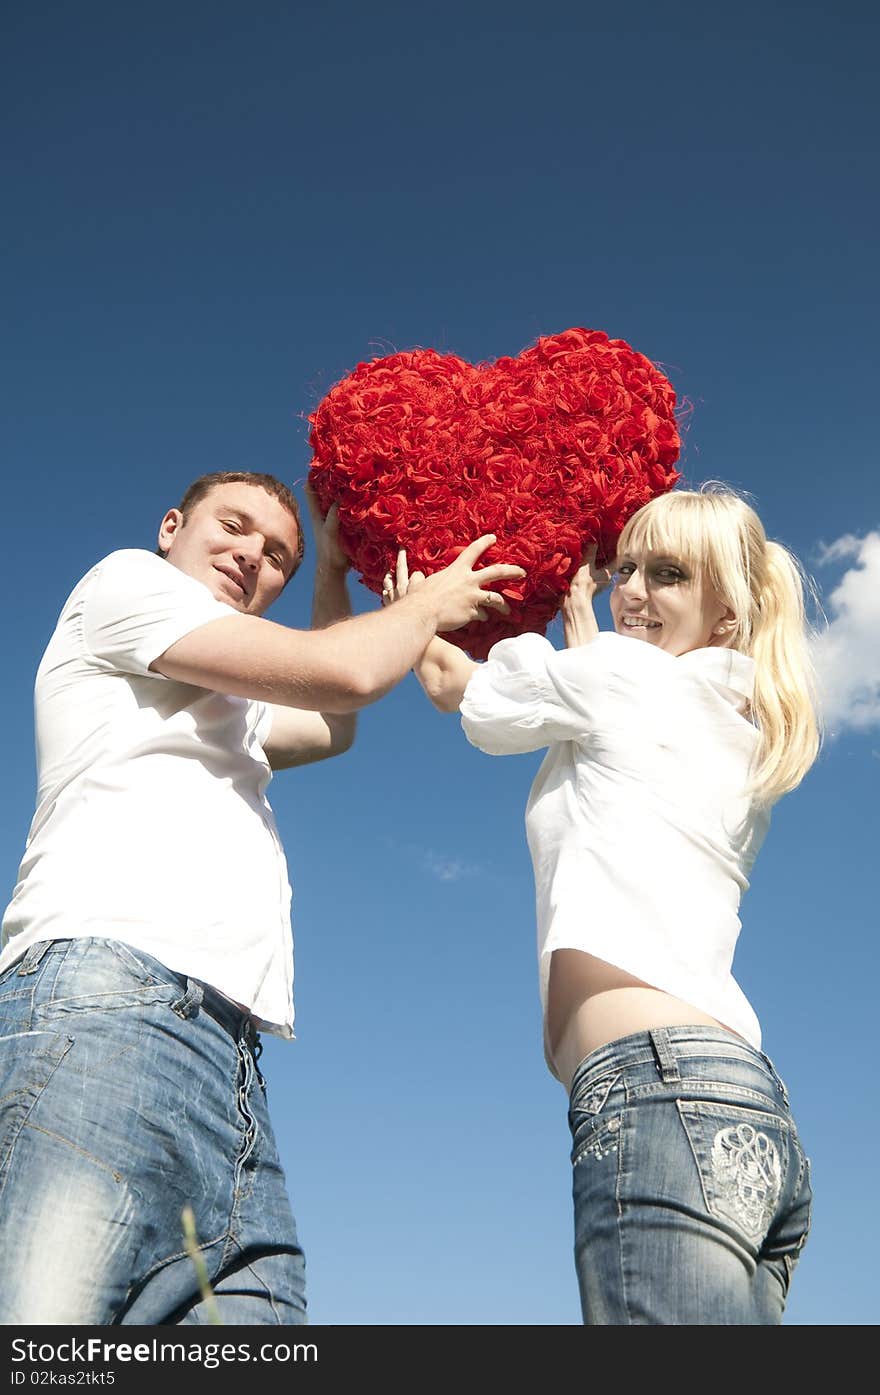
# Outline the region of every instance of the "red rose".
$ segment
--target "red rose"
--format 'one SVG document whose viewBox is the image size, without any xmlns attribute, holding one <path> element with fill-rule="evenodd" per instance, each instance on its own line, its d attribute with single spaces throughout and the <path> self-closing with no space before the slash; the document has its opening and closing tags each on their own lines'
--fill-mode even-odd
<svg viewBox="0 0 880 1395">
<path fill-rule="evenodd" d="M 512 612 L 447 636 L 479 658 L 500 638 L 529 629 L 542 633 L 561 601 L 587 541 L 596 541 L 603 559 L 611 556 L 622 524 L 640 504 L 672 487 L 679 476 L 674 468 L 680 446 L 673 387 L 654 365 L 622 340 L 610 340 L 604 332 L 575 328 L 540 339 L 520 355 L 477 366 L 430 349 L 407 351 L 358 365 L 352 374 L 333 387 L 310 418 L 314 458 L 309 476 L 323 510 L 338 502 L 341 542 L 366 584 L 378 592 L 400 545 L 408 549 L 412 569 L 433 570 L 449 563 L 465 544 L 484 532 L 496 532 L 498 540 L 482 559 L 520 561 L 529 575 L 507 588 Z"/>
</svg>

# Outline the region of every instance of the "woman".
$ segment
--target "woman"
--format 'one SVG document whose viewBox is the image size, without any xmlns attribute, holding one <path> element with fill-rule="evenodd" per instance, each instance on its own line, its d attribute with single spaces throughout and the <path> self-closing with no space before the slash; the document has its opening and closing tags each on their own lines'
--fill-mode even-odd
<svg viewBox="0 0 880 1395">
<path fill-rule="evenodd" d="M 440 711 L 460 710 L 467 739 L 491 755 L 549 749 L 528 798 L 526 823 L 536 882 L 541 992 L 547 1064 L 570 1092 L 577 1269 L 584 1320 L 588 1324 L 779 1324 L 793 1270 L 810 1227 L 809 1165 L 798 1139 L 784 1084 L 762 1053 L 759 1021 L 731 974 L 741 895 L 777 798 L 797 785 L 816 757 L 818 740 L 799 567 L 785 548 L 767 540 L 757 514 L 730 490 L 714 487 L 665 494 L 639 510 L 621 533 L 610 604 L 615 633 L 599 633 L 591 604 L 608 578 L 588 554 L 563 605 L 565 652 L 533 633 L 500 642 L 481 665 L 439 638 L 430 644 L 415 672 Z M 385 603 L 421 582 L 420 573 L 408 579 L 402 553 L 395 582 L 386 577 Z"/>
</svg>

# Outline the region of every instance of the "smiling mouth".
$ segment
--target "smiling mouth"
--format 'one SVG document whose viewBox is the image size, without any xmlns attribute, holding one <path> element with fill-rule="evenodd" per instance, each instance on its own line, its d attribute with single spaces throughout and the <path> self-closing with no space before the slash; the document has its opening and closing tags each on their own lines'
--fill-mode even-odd
<svg viewBox="0 0 880 1395">
<path fill-rule="evenodd" d="M 656 629 L 661 627 L 661 623 L 647 618 L 648 617 L 622 617 L 622 623 L 625 629 Z"/>
<path fill-rule="evenodd" d="M 243 583 L 233 574 L 224 568 L 220 567 L 214 567 L 220 575 L 232 583 L 242 598 L 246 598 L 247 592 Z"/>
</svg>

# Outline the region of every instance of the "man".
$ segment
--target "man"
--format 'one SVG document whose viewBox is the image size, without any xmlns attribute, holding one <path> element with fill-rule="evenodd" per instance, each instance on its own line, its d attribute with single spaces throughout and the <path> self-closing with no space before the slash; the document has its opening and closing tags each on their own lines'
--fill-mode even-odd
<svg viewBox="0 0 880 1395">
<path fill-rule="evenodd" d="M 386 610 L 351 618 L 334 509 L 323 524 L 310 497 L 318 548 L 312 630 L 299 632 L 261 618 L 294 573 L 303 551 L 296 500 L 281 482 L 260 473 L 219 473 L 198 479 L 161 521 L 158 556 L 138 549 L 115 552 L 92 568 L 72 592 L 38 670 L 35 698 L 39 782 L 37 807 L 13 899 L 4 918 L 0 975 L 0 1237 L 4 1259 L 0 1320 L 6 1324 L 205 1323 L 216 1301 L 222 1322 L 244 1324 L 305 1322 L 304 1265 L 266 1108 L 256 1029 L 292 1036 L 292 956 L 287 868 L 265 791 L 272 771 L 336 755 L 352 744 L 356 710 L 379 698 L 403 677 L 436 633 L 507 608 L 492 584 L 523 573 L 515 566 L 472 568 L 492 538 L 472 542 L 454 563 Z M 195 1266 L 185 1247 L 181 1215 L 194 1212 L 196 1235 L 213 1293 L 202 1299 Z"/>
</svg>

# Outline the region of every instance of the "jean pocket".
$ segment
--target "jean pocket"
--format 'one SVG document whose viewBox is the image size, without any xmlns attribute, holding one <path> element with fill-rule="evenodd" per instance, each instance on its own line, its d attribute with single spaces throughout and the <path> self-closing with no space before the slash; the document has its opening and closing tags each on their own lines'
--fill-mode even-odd
<svg viewBox="0 0 880 1395">
<path fill-rule="evenodd" d="M 759 1248 L 770 1227 L 784 1191 L 788 1166 L 790 1136 L 788 1123 L 780 1116 L 756 1109 L 723 1104 L 678 1100 L 677 1106 L 699 1172 L 703 1195 L 708 1211 L 718 1219 L 729 1223 L 751 1247 Z"/>
<path fill-rule="evenodd" d="M 618 1155 L 622 1120 L 621 1114 L 610 1113 L 596 1118 L 586 1118 L 572 1130 L 573 1141 L 571 1153 L 572 1166 L 576 1166 L 588 1157 L 599 1163 L 611 1155 Z"/>
<path fill-rule="evenodd" d="M 619 1070 L 586 1081 L 574 1090 L 569 1110 L 569 1124 L 573 1139 L 571 1160 L 574 1165 L 587 1153 L 598 1160 L 617 1150 L 620 1117 L 607 1107 L 611 1093 L 623 1073 Z"/>
<path fill-rule="evenodd" d="M 87 1012 L 105 1011 L 170 1002 L 181 995 L 180 982 L 157 962 L 112 939 L 84 938 L 71 942 L 51 981 L 47 983 L 35 1005 L 35 1015 L 40 1020 Z"/>
<path fill-rule="evenodd" d="M 19 1134 L 29 1115 L 73 1043 L 71 1038 L 58 1033 L 39 1031 L 26 1031 L 0 1037 L 0 1179 L 4 1175 Z"/>
<path fill-rule="evenodd" d="M 574 1117 L 581 1115 L 596 1116 L 604 1109 L 610 1093 L 621 1077 L 622 1071 L 615 1071 L 594 1079 L 591 1079 L 576 1087 L 571 1099 L 570 1108 L 570 1115 Z"/>
<path fill-rule="evenodd" d="M 18 961 L 5 969 L 0 975 L 0 988 L 2 988 L 12 977 L 17 971 L 20 965 Z"/>
</svg>

